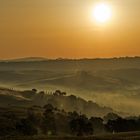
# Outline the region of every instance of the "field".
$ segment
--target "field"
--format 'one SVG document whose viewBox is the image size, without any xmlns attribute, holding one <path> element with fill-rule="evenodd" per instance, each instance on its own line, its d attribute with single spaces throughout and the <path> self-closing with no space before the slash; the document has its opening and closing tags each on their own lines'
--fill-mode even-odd
<svg viewBox="0 0 140 140">
<path fill-rule="evenodd" d="M 8 137 L 0 138 L 0 140 L 140 140 L 140 132 L 131 132 L 127 133 L 123 133 L 113 134 L 104 135 L 89 137 L 69 137 L 71 136 L 65 137 L 51 137 L 41 136 L 25 137 Z"/>
</svg>

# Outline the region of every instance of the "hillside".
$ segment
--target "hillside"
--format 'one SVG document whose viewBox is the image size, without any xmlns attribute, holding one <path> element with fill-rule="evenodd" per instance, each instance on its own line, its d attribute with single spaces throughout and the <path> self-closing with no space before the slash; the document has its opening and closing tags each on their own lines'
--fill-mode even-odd
<svg viewBox="0 0 140 140">
<path fill-rule="evenodd" d="M 76 111 L 80 113 L 80 112 L 89 116 L 103 116 L 110 112 L 112 112 L 114 111 L 110 108 L 100 106 L 94 102 L 92 101 L 87 101 L 79 97 L 73 96 L 75 95 L 68 95 L 66 96 L 62 95 L 58 95 L 62 93 L 59 91 L 54 92 L 50 93 L 32 91 L 33 90 L 20 91 L 16 91 L 3 88 L 1 88 L 0 91 L 0 106 L 3 107 L 21 106 L 22 107 L 39 106 L 43 106 L 47 104 L 51 104 L 59 109 L 63 109 L 69 111 Z"/>
</svg>

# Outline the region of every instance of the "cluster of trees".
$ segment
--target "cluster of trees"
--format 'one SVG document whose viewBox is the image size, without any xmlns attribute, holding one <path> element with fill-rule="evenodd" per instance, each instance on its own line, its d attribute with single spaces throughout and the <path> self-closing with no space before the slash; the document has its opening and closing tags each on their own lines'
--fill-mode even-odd
<svg viewBox="0 0 140 140">
<path fill-rule="evenodd" d="M 54 107 L 50 104 L 48 104 L 41 108 L 39 109 L 43 111 L 36 111 L 32 108 L 29 109 L 24 117 L 18 116 L 11 112 L 3 114 L 0 115 L 0 136 L 15 135 L 38 135 L 42 134 L 47 135 L 62 135 L 83 136 L 87 136 L 99 133 L 111 132 L 112 133 L 117 132 L 140 131 L 140 118 L 134 119 L 126 119 L 122 118 L 115 114 L 111 113 L 104 117 L 107 120 L 101 119 L 103 118 L 94 117 L 88 118 L 86 115 L 80 114 L 76 112 L 65 112 L 64 110 L 60 110 Z"/>
<path fill-rule="evenodd" d="M 114 132 L 118 133 L 116 132 L 125 132 L 136 131 L 140 131 L 140 118 L 136 119 L 125 119 L 120 117 L 115 120 L 110 120 L 107 122 L 106 127 L 107 131 L 114 133 L 112 132 Z"/>
<path fill-rule="evenodd" d="M 26 90 L 21 92 L 21 94 L 25 97 L 30 98 L 37 94 L 38 94 L 43 97 L 43 96 L 47 95 L 60 96 L 65 96 L 68 94 L 65 92 L 63 92 L 59 90 L 57 90 L 54 92 L 47 92 L 41 91 L 37 91 L 37 89 L 33 89 L 31 90 Z"/>
</svg>

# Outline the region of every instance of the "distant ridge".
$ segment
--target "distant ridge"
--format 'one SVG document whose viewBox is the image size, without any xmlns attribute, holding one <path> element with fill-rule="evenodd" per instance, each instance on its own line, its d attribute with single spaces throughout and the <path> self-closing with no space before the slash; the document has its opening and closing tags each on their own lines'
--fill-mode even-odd
<svg viewBox="0 0 140 140">
<path fill-rule="evenodd" d="M 27 62 L 42 61 L 50 61 L 48 60 L 53 61 L 59 61 L 64 60 L 62 61 L 66 60 L 69 61 L 67 60 L 71 61 L 75 61 L 78 60 L 76 61 L 87 60 L 116 60 L 131 59 L 140 59 L 140 56 L 129 57 L 127 56 L 125 57 L 114 57 L 110 58 L 112 57 L 108 58 L 76 58 L 78 59 L 74 58 L 76 59 L 72 58 L 58 58 L 54 59 L 42 57 L 26 57 L 20 58 L 10 59 L 6 59 L 0 60 L 0 62 Z"/>
<path fill-rule="evenodd" d="M 30 61 L 28 62 L 35 61 L 40 61 L 49 60 L 47 58 L 41 57 L 26 57 L 22 58 L 12 59 L 0 60 L 0 62 L 27 62 Z"/>
</svg>

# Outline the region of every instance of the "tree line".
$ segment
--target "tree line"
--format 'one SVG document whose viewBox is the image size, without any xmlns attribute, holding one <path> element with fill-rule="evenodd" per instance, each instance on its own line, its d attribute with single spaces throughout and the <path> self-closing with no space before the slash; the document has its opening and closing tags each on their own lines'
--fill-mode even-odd
<svg viewBox="0 0 140 140">
<path fill-rule="evenodd" d="M 1 112 L 0 117 L 0 136 L 15 136 L 19 135 L 23 136 L 42 135 L 46 135 L 50 136 L 54 135 L 59 136 L 65 135 L 74 136 L 90 136 L 95 134 L 104 133 L 116 133 L 121 132 L 136 131 L 140 131 L 140 119 L 139 117 L 130 119 L 123 118 L 117 115 L 118 114 L 111 113 L 107 114 L 104 118 L 96 117 L 92 117 L 88 118 L 86 115 L 75 112 L 77 111 L 71 112 L 66 112 L 63 110 L 59 110 L 58 108 L 54 107 L 50 104 L 46 104 L 43 108 L 39 107 L 41 111 L 35 111 L 35 109 L 31 108 L 28 109 L 25 116 L 21 117 L 17 115 L 12 112 L 7 112 L 3 114 Z"/>
</svg>

